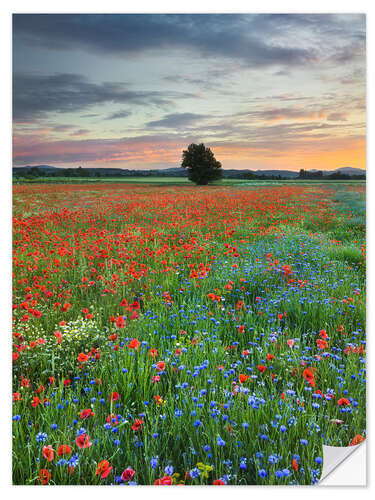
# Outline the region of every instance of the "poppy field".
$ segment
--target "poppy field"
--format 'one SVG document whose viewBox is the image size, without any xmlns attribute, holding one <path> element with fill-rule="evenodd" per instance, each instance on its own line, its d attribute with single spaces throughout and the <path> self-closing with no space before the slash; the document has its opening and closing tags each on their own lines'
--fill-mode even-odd
<svg viewBox="0 0 375 500">
<path fill-rule="evenodd" d="M 322 445 L 341 446 L 357 445 L 366 437 L 365 312 L 365 185 L 359 183 L 253 186 L 158 186 L 139 184 L 22 184 L 13 186 L 13 297 L 12 302 L 13 484 L 25 485 L 308 485 L 318 483 L 322 468 Z"/>
</svg>

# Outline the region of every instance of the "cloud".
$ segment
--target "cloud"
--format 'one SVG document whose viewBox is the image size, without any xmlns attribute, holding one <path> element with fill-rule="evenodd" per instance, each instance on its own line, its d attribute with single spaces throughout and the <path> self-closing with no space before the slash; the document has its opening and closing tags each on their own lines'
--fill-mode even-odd
<svg viewBox="0 0 375 500">
<path fill-rule="evenodd" d="M 15 136 L 13 148 L 15 164 L 39 163 L 60 164 L 83 162 L 94 163 L 98 162 L 115 163 L 134 161 L 151 163 L 165 161 L 172 161 L 178 164 L 181 157 L 181 150 L 196 139 L 192 137 L 173 137 L 169 135 L 146 135 L 133 138 L 126 137 L 114 139 L 106 139 L 58 140 L 43 140 L 39 135 L 31 136 Z"/>
<path fill-rule="evenodd" d="M 72 136 L 82 136 L 88 134 L 90 131 L 86 129 L 80 129 L 75 131 L 70 134 Z"/>
<path fill-rule="evenodd" d="M 54 50 L 80 49 L 100 54 L 123 56 L 134 55 L 147 51 L 165 51 L 169 55 L 172 48 L 191 50 L 204 57 L 222 57 L 238 60 L 247 66 L 254 67 L 307 65 L 317 59 L 315 50 L 311 48 L 307 50 L 295 42 L 281 43 L 272 36 L 279 22 L 278 17 L 268 18 L 266 23 L 259 15 L 215 14 L 185 14 L 181 15 L 167 14 L 160 15 L 150 14 L 83 15 L 79 14 L 14 14 L 13 19 L 14 39 L 29 45 L 35 45 Z M 268 31 L 262 30 L 261 24 L 268 27 Z"/>
<path fill-rule="evenodd" d="M 345 121 L 347 120 L 346 115 L 347 117 L 346 113 L 340 112 L 334 112 L 327 115 L 327 120 L 332 121 Z"/>
<path fill-rule="evenodd" d="M 25 74 L 15 73 L 13 80 L 13 118 L 17 121 L 29 120 L 43 117 L 52 112 L 56 113 L 73 112 L 86 109 L 93 105 L 108 103 L 125 103 L 134 105 L 147 106 L 153 105 L 161 107 L 174 104 L 172 99 L 179 99 L 187 97 L 197 97 L 193 94 L 180 92 L 146 91 L 136 91 L 130 90 L 120 83 L 112 82 L 92 83 L 82 75 L 76 74 L 57 73 L 49 75 Z"/>
<path fill-rule="evenodd" d="M 328 123 L 318 124 L 314 122 L 306 123 L 296 122 L 287 124 L 265 125 L 247 128 L 236 124 L 216 125 L 218 133 L 223 126 L 223 135 L 218 134 L 216 138 L 212 136 L 211 130 L 190 130 L 185 134 L 180 133 L 174 134 L 169 133 L 110 139 L 101 138 L 93 139 L 75 139 L 59 140 L 47 138 L 40 135 L 15 135 L 13 148 L 15 164 L 40 163 L 60 164 L 77 163 L 113 164 L 126 165 L 128 161 L 145 166 L 162 162 L 179 164 L 182 151 L 188 144 L 202 142 L 213 148 L 215 155 L 220 153 L 226 161 L 230 162 L 255 155 L 278 158 L 288 153 L 292 159 L 295 154 L 306 152 L 313 154 L 320 151 L 331 152 L 353 148 L 360 152 L 365 140 L 365 134 L 355 134 L 348 132 L 341 137 L 334 133 L 338 125 Z"/>
<path fill-rule="evenodd" d="M 109 120 L 110 120 L 122 118 L 125 118 L 131 115 L 132 113 L 129 111 L 125 110 L 121 110 L 117 112 L 115 112 L 111 114 L 104 119 Z"/>
<path fill-rule="evenodd" d="M 64 132 L 69 130 L 75 127 L 73 126 L 75 125 L 65 124 L 58 124 L 51 126 L 51 130 L 55 132 Z"/>
<path fill-rule="evenodd" d="M 146 125 L 149 128 L 159 127 L 168 128 L 176 128 L 185 127 L 205 118 L 209 118 L 209 115 L 203 115 L 192 113 L 180 113 L 170 114 L 166 115 L 163 119 L 148 122 Z"/>
<path fill-rule="evenodd" d="M 270 109 L 253 113 L 258 118 L 267 121 L 274 121 L 296 119 L 321 119 L 326 118 L 326 113 L 323 111 L 309 111 L 305 109 L 301 108 L 278 108 L 274 109 Z"/>
</svg>

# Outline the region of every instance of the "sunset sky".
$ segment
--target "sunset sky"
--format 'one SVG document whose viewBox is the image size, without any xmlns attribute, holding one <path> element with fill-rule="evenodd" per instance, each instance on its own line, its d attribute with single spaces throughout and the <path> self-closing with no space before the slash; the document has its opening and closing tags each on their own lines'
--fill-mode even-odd
<svg viewBox="0 0 375 500">
<path fill-rule="evenodd" d="M 176 167 L 180 166 L 182 150 L 193 142 L 205 142 L 225 168 L 250 169 L 317 169 L 328 170 L 346 166 L 366 168 L 366 89 L 365 16 L 348 14 L 333 15 L 313 14 L 137 15 L 18 15 L 13 15 L 13 166 L 45 164 L 62 167 L 108 167 L 145 169 Z"/>
</svg>

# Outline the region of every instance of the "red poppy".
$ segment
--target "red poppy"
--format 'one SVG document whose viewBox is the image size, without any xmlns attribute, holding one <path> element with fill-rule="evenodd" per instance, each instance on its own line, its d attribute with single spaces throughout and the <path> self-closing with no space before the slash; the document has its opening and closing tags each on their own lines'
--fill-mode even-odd
<svg viewBox="0 0 375 500">
<path fill-rule="evenodd" d="M 77 358 L 78 361 L 81 362 L 86 362 L 90 359 L 89 358 L 86 354 L 82 353 L 80 353 Z"/>
<path fill-rule="evenodd" d="M 322 350 L 326 349 L 327 347 L 328 349 L 328 344 L 326 340 L 322 339 L 318 339 L 316 340 L 317 346 L 318 348 Z"/>
<path fill-rule="evenodd" d="M 135 471 L 129 467 L 123 471 L 121 477 L 122 480 L 124 481 L 128 481 L 134 477 Z"/>
<path fill-rule="evenodd" d="M 327 333 L 323 328 L 321 331 L 320 329 L 319 335 L 322 339 L 326 339 L 328 337 Z"/>
<path fill-rule="evenodd" d="M 85 434 L 81 434 L 76 438 L 76 442 L 75 440 L 77 446 L 82 449 L 83 448 L 87 448 L 91 446 L 92 444 L 92 442 L 90 442 L 90 438 L 89 436 Z"/>
<path fill-rule="evenodd" d="M 57 449 L 57 454 L 58 456 L 62 456 L 71 454 L 72 450 L 70 446 L 68 445 L 62 444 L 64 445 L 60 445 Z"/>
<path fill-rule="evenodd" d="M 135 421 L 132 425 L 132 427 L 131 427 L 133 431 L 137 431 L 141 430 L 143 424 L 143 420 L 141 419 L 135 419 Z"/>
<path fill-rule="evenodd" d="M 96 470 L 96 475 L 100 475 L 101 479 L 106 479 L 112 469 L 108 460 L 102 460 L 98 465 L 98 466 Z"/>
<path fill-rule="evenodd" d="M 129 348 L 133 349 L 138 350 L 139 346 L 140 346 L 140 342 L 136 339 L 132 339 L 128 346 L 128 348 Z"/>
<path fill-rule="evenodd" d="M 54 456 L 54 452 L 51 445 L 49 445 L 44 447 L 43 448 L 43 455 L 46 460 L 51 461 L 53 460 Z"/>
<path fill-rule="evenodd" d="M 156 402 L 157 405 L 161 405 L 163 403 L 163 399 L 158 395 L 155 395 L 154 398 Z"/>
<path fill-rule="evenodd" d="M 365 437 L 359 434 L 357 434 L 352 440 L 349 445 L 350 446 L 358 445 L 359 444 L 365 440 Z"/>
<path fill-rule="evenodd" d="M 28 379 L 23 378 L 25 377 L 21 377 L 21 386 L 24 387 L 29 387 L 30 383 L 30 380 Z"/>
<path fill-rule="evenodd" d="M 258 365 L 257 368 L 261 373 L 264 373 L 266 369 L 267 368 L 263 365 Z"/>
<path fill-rule="evenodd" d="M 306 368 L 303 372 L 303 376 L 309 384 L 313 387 L 315 387 L 316 383 L 315 382 L 314 374 L 312 370 L 308 368 Z"/>
<path fill-rule="evenodd" d="M 239 377 L 239 381 L 241 384 L 247 381 L 249 377 L 249 376 L 242 374 L 240 374 Z"/>
<path fill-rule="evenodd" d="M 95 415 L 92 411 L 91 409 L 85 409 L 80 412 L 80 418 L 82 419 L 86 419 Z"/>
<path fill-rule="evenodd" d="M 165 362 L 161 361 L 159 361 L 156 365 L 156 369 L 160 372 L 164 370 L 165 370 L 166 365 Z"/>
<path fill-rule="evenodd" d="M 58 343 L 60 344 L 62 340 L 63 336 L 59 331 L 55 331 L 54 334 L 54 335 L 56 338 Z"/>
<path fill-rule="evenodd" d="M 350 405 L 350 401 L 346 398 L 339 398 L 341 399 L 337 400 L 337 404 L 340 406 L 346 406 Z"/>
<path fill-rule="evenodd" d="M 109 402 L 114 401 L 115 401 L 119 400 L 120 396 L 118 392 L 113 392 L 109 397 Z"/>
<path fill-rule="evenodd" d="M 171 485 L 173 484 L 173 480 L 171 476 L 165 476 L 161 478 L 156 480 L 154 483 L 154 485 Z"/>
<path fill-rule="evenodd" d="M 39 397 L 33 397 L 32 403 L 30 404 L 34 407 L 36 407 L 40 404 L 42 404 L 41 399 L 40 401 Z"/>
<path fill-rule="evenodd" d="M 126 326 L 126 322 L 123 316 L 118 316 L 115 320 L 116 327 L 120 329 L 125 327 Z"/>
<path fill-rule="evenodd" d="M 51 474 L 48 470 L 43 468 L 43 469 L 40 470 L 38 476 L 38 480 L 41 484 L 45 485 L 48 484 L 48 483 L 51 478 Z"/>
<path fill-rule="evenodd" d="M 217 479 L 213 481 L 213 485 L 226 485 L 226 483 L 221 479 Z"/>
</svg>

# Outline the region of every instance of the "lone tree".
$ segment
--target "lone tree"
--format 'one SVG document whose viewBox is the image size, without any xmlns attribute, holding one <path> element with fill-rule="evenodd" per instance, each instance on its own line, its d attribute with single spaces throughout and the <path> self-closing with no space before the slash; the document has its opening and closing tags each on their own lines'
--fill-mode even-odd
<svg viewBox="0 0 375 500">
<path fill-rule="evenodd" d="M 209 182 L 220 179 L 222 176 L 221 163 L 215 159 L 214 155 L 210 148 L 206 148 L 203 143 L 199 144 L 190 144 L 187 150 L 183 151 L 181 167 L 188 169 L 188 179 L 199 185 L 207 185 Z"/>
</svg>

